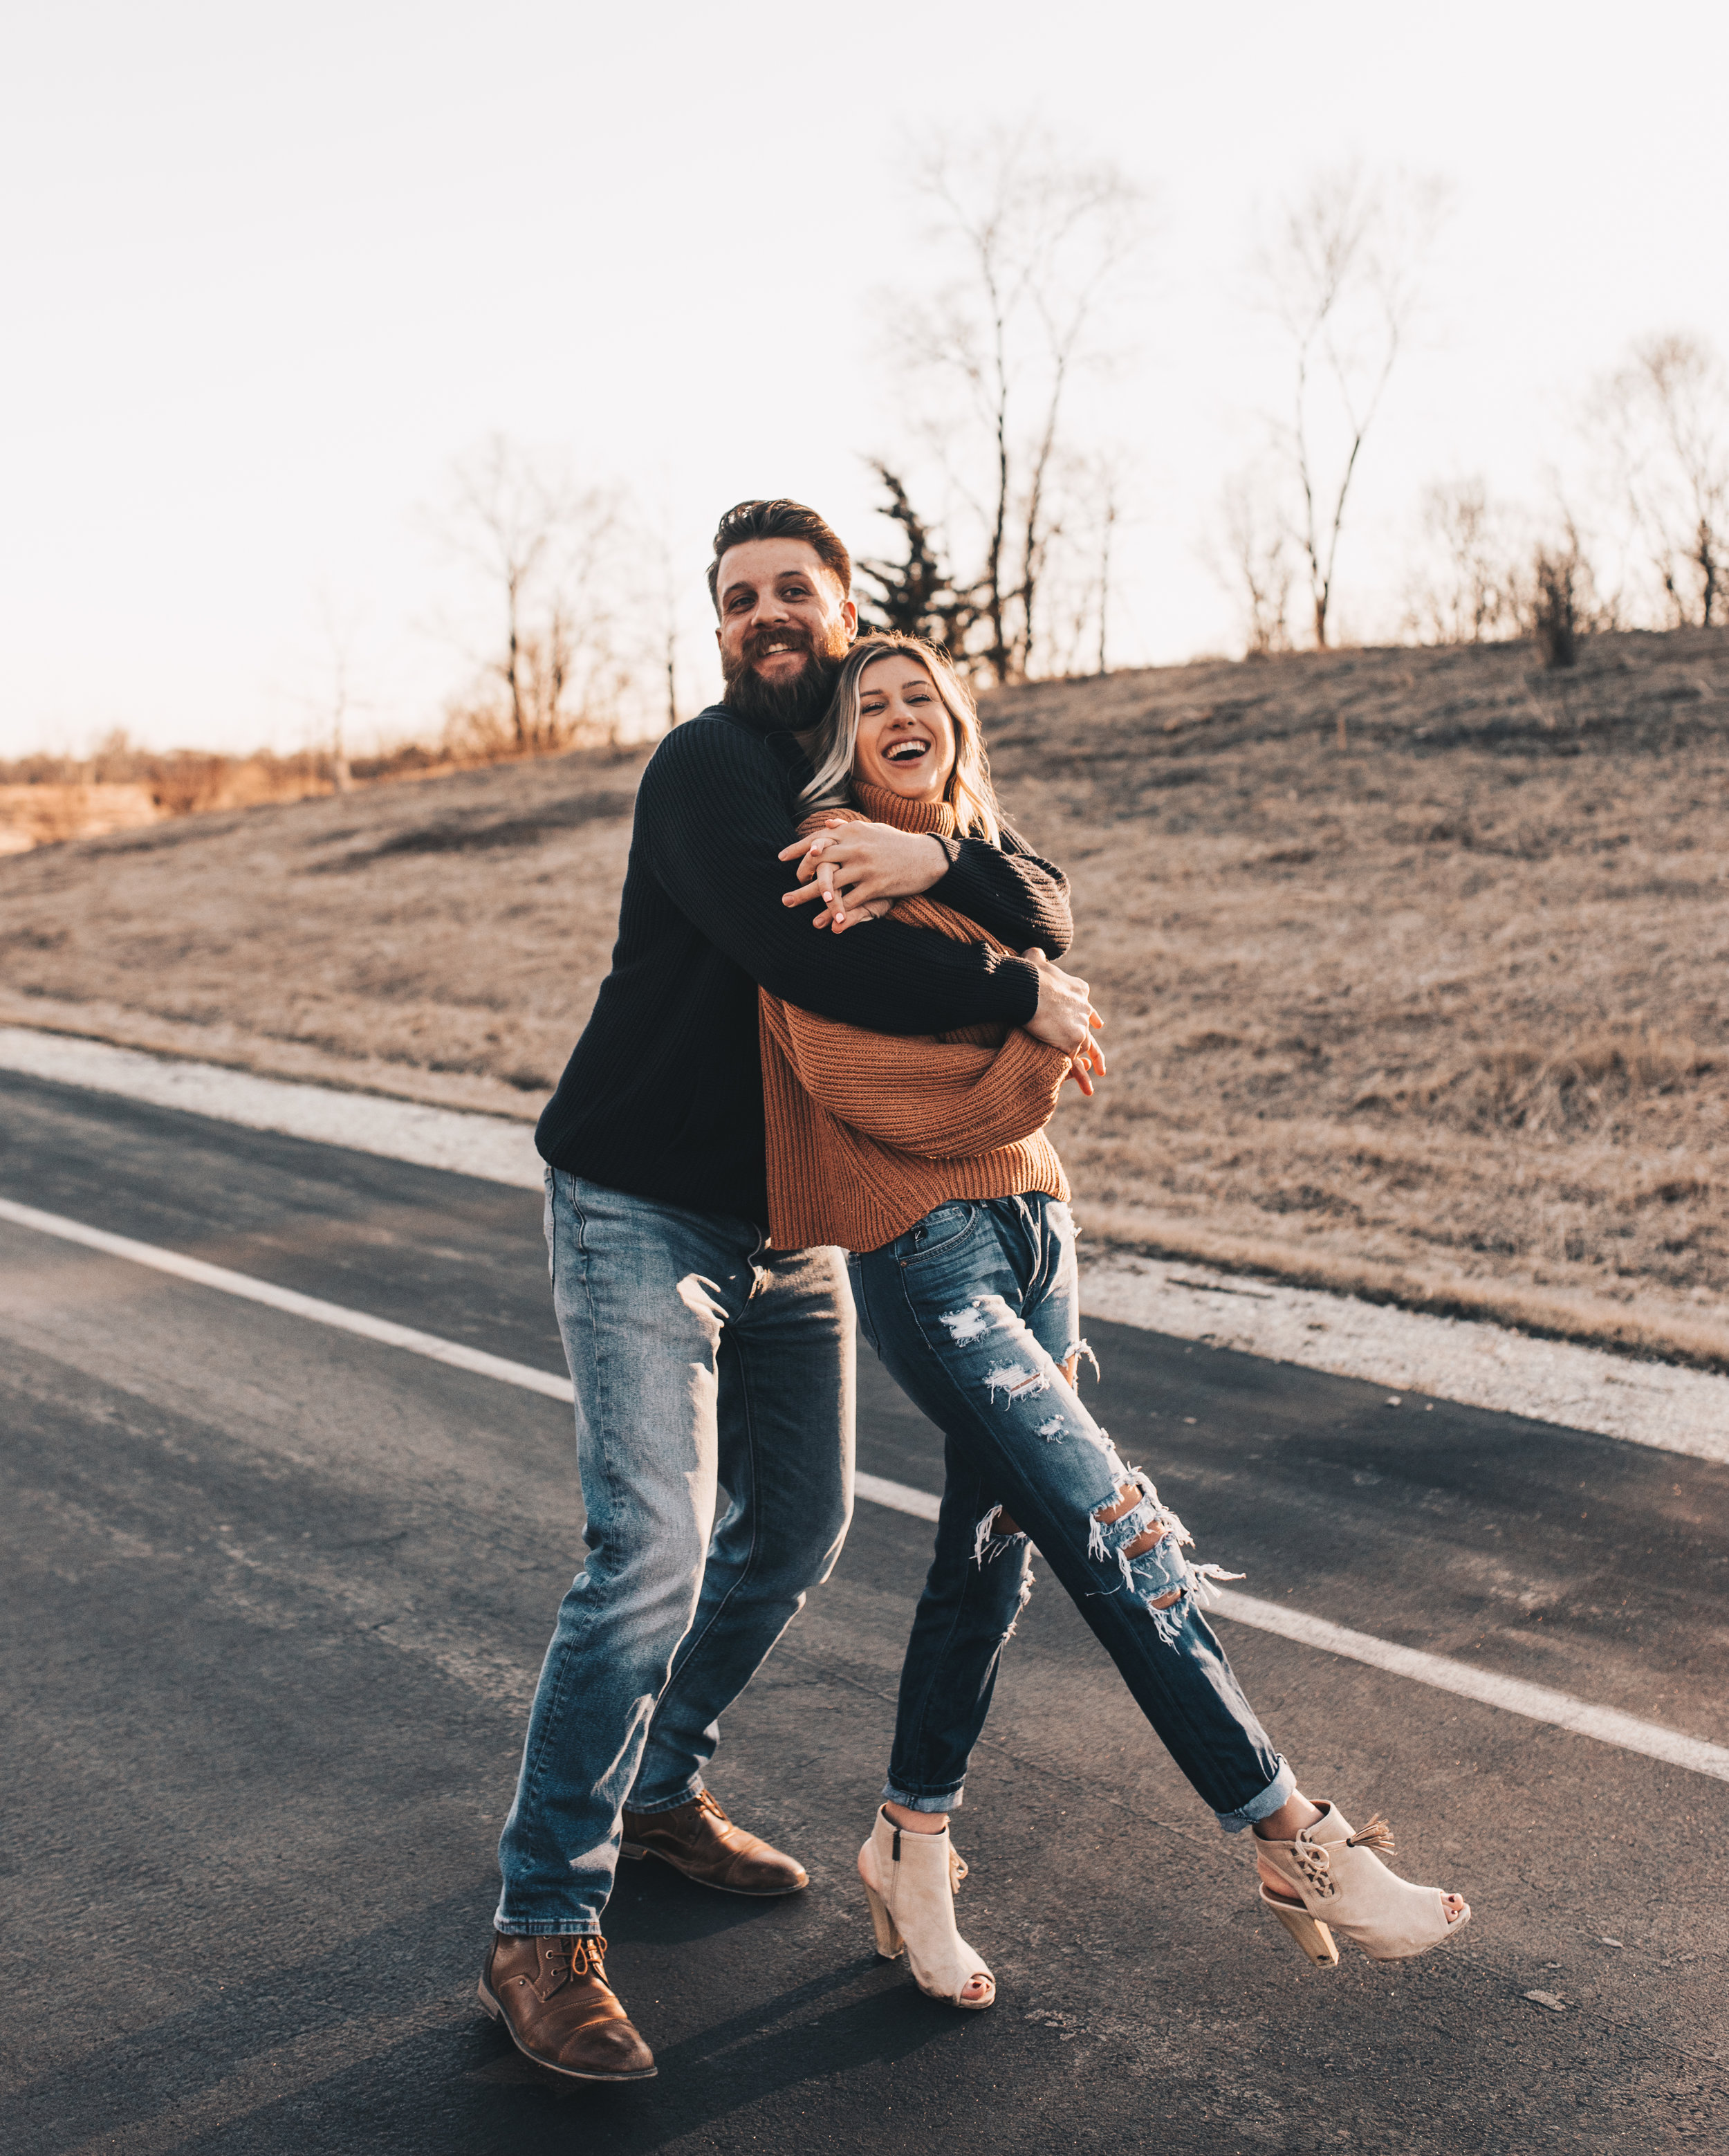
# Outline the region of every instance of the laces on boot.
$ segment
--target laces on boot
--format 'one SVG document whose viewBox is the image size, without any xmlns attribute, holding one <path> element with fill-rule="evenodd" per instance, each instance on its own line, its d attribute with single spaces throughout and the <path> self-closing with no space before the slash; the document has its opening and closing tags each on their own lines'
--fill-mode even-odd
<svg viewBox="0 0 1729 2156">
<path fill-rule="evenodd" d="M 600 1935 L 562 1935 L 549 1943 L 546 1955 L 546 1988 L 534 1987 L 545 1999 L 566 1984 L 587 1975 L 605 1982 L 604 1959 L 608 1942 Z"/>
</svg>

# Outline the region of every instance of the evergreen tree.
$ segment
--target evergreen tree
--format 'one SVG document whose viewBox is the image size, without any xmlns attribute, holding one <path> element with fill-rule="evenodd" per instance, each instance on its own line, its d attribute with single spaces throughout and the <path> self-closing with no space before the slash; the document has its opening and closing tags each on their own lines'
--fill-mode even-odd
<svg viewBox="0 0 1729 2156">
<path fill-rule="evenodd" d="M 862 561 L 855 565 L 856 575 L 874 588 L 860 598 L 860 628 L 862 632 L 892 632 L 922 637 L 940 647 L 959 664 L 965 664 L 967 635 L 981 616 L 972 594 L 956 591 L 930 528 L 912 506 L 903 480 L 880 460 L 872 466 L 888 497 L 883 513 L 903 528 L 908 552 L 905 562 Z"/>
</svg>

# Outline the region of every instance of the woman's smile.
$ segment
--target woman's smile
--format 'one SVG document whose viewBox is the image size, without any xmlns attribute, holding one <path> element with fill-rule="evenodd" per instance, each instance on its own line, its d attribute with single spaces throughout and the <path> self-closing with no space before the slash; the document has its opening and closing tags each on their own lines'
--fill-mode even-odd
<svg viewBox="0 0 1729 2156">
<path fill-rule="evenodd" d="M 854 754 L 856 775 L 866 783 L 915 800 L 939 801 L 944 798 L 955 766 L 956 739 L 953 722 L 927 670 L 916 656 L 895 651 L 867 666 L 859 678 L 859 715 Z"/>
</svg>

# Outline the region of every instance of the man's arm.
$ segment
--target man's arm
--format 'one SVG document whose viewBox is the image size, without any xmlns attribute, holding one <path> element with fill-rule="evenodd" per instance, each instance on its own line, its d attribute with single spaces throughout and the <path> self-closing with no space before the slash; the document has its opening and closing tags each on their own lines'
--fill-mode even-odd
<svg viewBox="0 0 1729 2156">
<path fill-rule="evenodd" d="M 1072 943 L 1073 931 L 1068 880 L 1060 869 L 1037 856 L 1018 835 L 1004 826 L 1001 850 L 980 839 L 947 841 L 952 858 L 950 870 L 925 895 L 961 912 L 1017 950 L 1037 944 L 1053 957 L 1061 957 Z"/>
<path fill-rule="evenodd" d="M 932 1033 L 993 1019 L 1018 1026 L 1034 1019 L 1040 998 L 1040 973 L 1034 964 L 895 921 L 876 923 L 865 936 L 817 937 L 804 914 L 782 904 L 789 874 L 776 857 L 796 836 L 785 803 L 785 778 L 767 747 L 741 728 L 718 720 L 692 721 L 666 737 L 644 777 L 637 808 L 636 842 L 668 896 L 701 932 L 762 986 L 790 1004 L 876 1032 L 897 1034 Z"/>
</svg>

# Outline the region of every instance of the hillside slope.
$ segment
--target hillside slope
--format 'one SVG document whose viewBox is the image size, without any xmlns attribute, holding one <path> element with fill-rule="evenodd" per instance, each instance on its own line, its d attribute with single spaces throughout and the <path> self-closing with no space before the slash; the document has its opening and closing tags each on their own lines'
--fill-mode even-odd
<svg viewBox="0 0 1729 2156">
<path fill-rule="evenodd" d="M 1598 638 L 1571 675 L 1544 675 L 1528 646 L 1360 651 L 1161 670 L 1008 691 L 985 707 L 995 767 L 1011 815 L 1075 877 L 1082 967 L 1108 1019 L 1112 1075 L 1094 1102 L 1070 1097 L 1057 1131 L 1092 1233 L 1160 1249 L 1718 1359 L 1729 1351 L 1729 634 Z M 531 1114 L 580 1025 L 608 957 L 638 762 L 572 757 L 55 848 L 0 862 L 0 1016 Z"/>
</svg>

